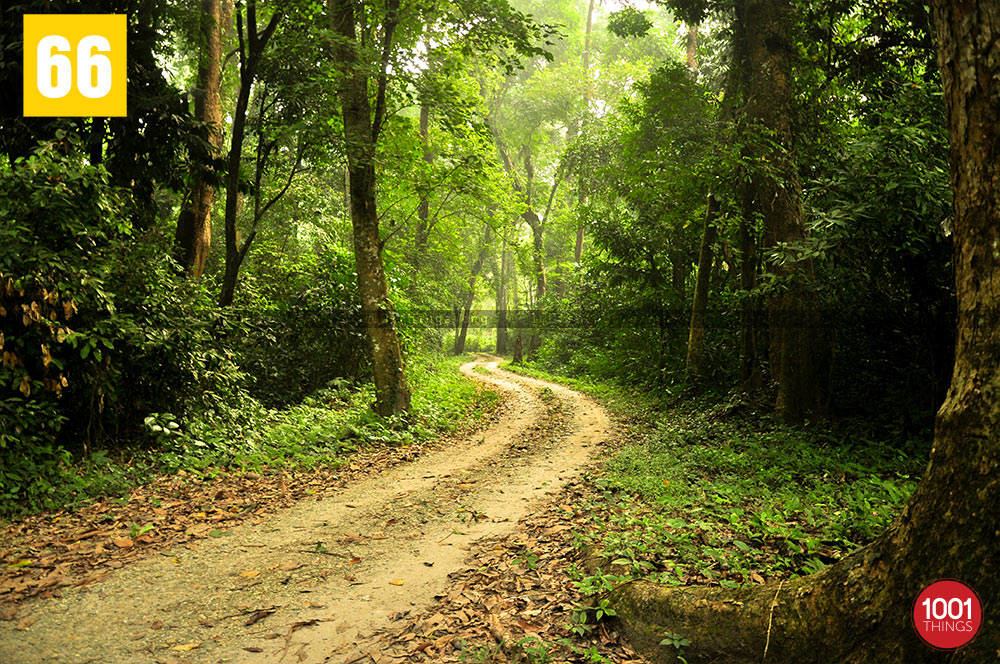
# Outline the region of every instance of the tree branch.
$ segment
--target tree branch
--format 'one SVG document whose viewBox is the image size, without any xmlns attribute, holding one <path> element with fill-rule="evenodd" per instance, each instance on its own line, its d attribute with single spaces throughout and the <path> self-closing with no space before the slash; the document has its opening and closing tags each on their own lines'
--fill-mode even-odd
<svg viewBox="0 0 1000 664">
<path fill-rule="evenodd" d="M 383 37 L 382 54 L 378 79 L 375 110 L 372 127 L 372 140 L 377 143 L 386 111 L 386 91 L 388 79 L 388 66 L 391 53 L 393 33 L 399 21 L 398 17 L 400 0 L 386 0 L 387 11 Z"/>
</svg>

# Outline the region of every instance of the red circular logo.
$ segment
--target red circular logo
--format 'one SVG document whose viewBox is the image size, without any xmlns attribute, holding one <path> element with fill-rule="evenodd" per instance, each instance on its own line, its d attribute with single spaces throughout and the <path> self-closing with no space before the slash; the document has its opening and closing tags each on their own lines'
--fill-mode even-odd
<svg viewBox="0 0 1000 664">
<path fill-rule="evenodd" d="M 919 593 L 914 602 L 912 612 L 913 625 L 918 635 L 929 645 L 937 649 L 952 650 L 964 646 L 976 636 L 982 623 L 982 610 L 980 600 L 974 591 L 963 582 L 953 579 L 941 579 L 927 586 Z"/>
</svg>

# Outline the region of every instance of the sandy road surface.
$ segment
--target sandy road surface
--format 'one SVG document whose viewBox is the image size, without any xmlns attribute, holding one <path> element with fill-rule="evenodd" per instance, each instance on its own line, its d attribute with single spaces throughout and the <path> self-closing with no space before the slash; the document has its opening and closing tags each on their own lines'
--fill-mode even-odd
<svg viewBox="0 0 1000 664">
<path fill-rule="evenodd" d="M 121 569 L 105 581 L 26 606 L 18 615 L 38 619 L 28 630 L 17 631 L 12 623 L 0 623 L 0 661 L 9 664 L 52 662 L 116 664 L 186 662 L 292 663 L 345 662 L 356 657 L 358 638 L 390 622 L 395 614 L 427 603 L 448 587 L 448 574 L 462 568 L 470 545 L 478 539 L 510 532 L 518 521 L 577 474 L 610 431 L 607 414 L 593 400 L 563 386 L 498 370 L 499 359 L 483 356 L 461 367 L 464 373 L 504 392 L 510 405 L 504 417 L 486 430 L 315 501 L 307 500 L 260 523 L 237 527 L 229 535 L 161 552 Z"/>
</svg>

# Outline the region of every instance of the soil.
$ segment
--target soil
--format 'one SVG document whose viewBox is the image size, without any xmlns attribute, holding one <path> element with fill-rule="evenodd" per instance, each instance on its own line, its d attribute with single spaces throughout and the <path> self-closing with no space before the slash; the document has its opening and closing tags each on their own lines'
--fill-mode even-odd
<svg viewBox="0 0 1000 664">
<path fill-rule="evenodd" d="M 151 555 L 128 562 L 101 580 L 21 605 L 16 619 L 0 623 L 0 661 L 12 664 L 40 662 L 101 663 L 330 662 L 381 661 L 380 652 L 369 652 L 372 635 L 382 633 L 410 612 L 419 613 L 439 599 L 448 597 L 453 577 L 468 573 L 471 553 L 481 551 L 481 544 L 516 532 L 518 520 L 552 508 L 557 493 L 578 477 L 611 432 L 608 414 L 593 400 L 563 386 L 502 371 L 497 357 L 481 356 L 461 368 L 464 373 L 506 394 L 505 415 L 480 432 L 431 450 L 416 460 L 398 464 L 260 519 L 239 525 L 217 537 L 178 542 Z"/>
</svg>

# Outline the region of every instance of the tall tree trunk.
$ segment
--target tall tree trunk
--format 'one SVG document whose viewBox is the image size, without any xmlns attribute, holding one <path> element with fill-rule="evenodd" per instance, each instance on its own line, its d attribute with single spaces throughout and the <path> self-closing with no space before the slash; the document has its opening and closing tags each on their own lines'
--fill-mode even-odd
<svg viewBox="0 0 1000 664">
<path fill-rule="evenodd" d="M 535 295 L 532 315 L 533 319 L 532 326 L 532 331 L 528 338 L 527 352 L 531 357 L 540 347 L 541 341 L 537 326 L 542 301 L 547 291 L 547 282 L 544 264 L 544 220 L 539 220 L 538 216 L 530 208 L 522 215 L 532 230 L 532 258 L 535 275 Z"/>
<path fill-rule="evenodd" d="M 510 260 L 509 251 L 506 245 L 506 238 L 502 238 L 503 242 L 501 249 L 499 274 L 497 279 L 496 292 L 496 354 L 505 355 L 508 350 L 508 323 L 507 318 L 508 296 L 507 292 L 508 266 Z"/>
<path fill-rule="evenodd" d="M 209 144 L 213 153 L 221 152 L 222 146 L 221 67 L 223 26 L 229 19 L 228 12 L 223 11 L 221 0 L 202 0 L 199 31 L 200 42 L 197 86 L 194 92 L 195 115 L 198 120 L 209 125 Z M 182 206 L 176 229 L 175 240 L 178 261 L 188 274 L 200 280 L 211 245 L 211 210 L 215 191 L 213 186 L 204 175 L 200 176 L 196 174 L 195 181 Z"/>
<path fill-rule="evenodd" d="M 687 24 L 686 49 L 686 64 L 692 71 L 697 71 L 698 67 L 698 35 L 699 25 L 696 23 Z"/>
<path fill-rule="evenodd" d="M 369 78 L 364 67 L 360 66 L 355 21 L 355 6 L 353 0 L 333 0 L 331 15 L 332 27 L 343 39 L 335 48 L 340 71 L 339 90 L 347 151 L 352 224 L 363 320 L 371 351 L 376 400 L 374 411 L 383 416 L 401 413 L 409 409 L 411 394 L 405 378 L 402 350 L 396 330 L 382 259 L 382 248 L 376 202 L 376 176 L 374 163 L 377 139 L 384 114 L 384 74 L 380 80 L 374 121 L 369 100 Z M 392 26 L 385 30 L 386 43 L 391 42 Z M 390 0 L 390 14 L 394 3 Z M 398 12 L 398 2 L 394 6 Z"/>
<path fill-rule="evenodd" d="M 589 75 L 591 54 L 591 40 L 593 24 L 593 15 L 595 7 L 595 0 L 590 0 L 587 15 L 583 56 L 583 69 L 585 80 L 584 98 L 585 106 L 585 112 L 589 112 L 590 104 L 592 97 L 591 80 Z M 582 263 L 585 230 L 581 219 L 577 219 L 577 225 L 574 252 L 574 259 L 577 264 Z M 578 194 L 578 207 L 587 203 L 589 198 L 581 185 Z"/>
<path fill-rule="evenodd" d="M 739 188 L 741 195 L 741 212 L 738 224 L 738 237 L 740 256 L 740 322 L 738 347 L 740 355 L 739 390 L 752 391 L 760 388 L 763 383 L 757 355 L 757 331 L 761 326 L 757 315 L 759 303 L 757 298 L 751 295 L 756 286 L 757 264 L 757 246 L 755 230 L 759 213 L 754 189 L 746 166 L 739 166 L 738 173 Z M 749 164 L 753 159 L 753 151 L 745 139 L 748 134 L 750 121 L 745 107 L 737 100 L 750 96 L 749 83 L 746 27 L 744 23 L 742 5 L 738 5 L 733 18 L 731 60 L 726 88 L 726 97 L 734 101 L 726 108 L 734 116 L 736 140 L 742 142 L 741 155 L 741 164 Z"/>
<path fill-rule="evenodd" d="M 484 237 L 475 261 L 472 267 L 467 289 L 464 295 L 462 320 L 460 329 L 456 335 L 454 347 L 454 355 L 460 355 L 464 353 L 467 333 L 470 321 L 471 309 L 475 294 L 475 285 L 489 249 L 490 235 L 491 228 L 485 224 Z"/>
<path fill-rule="evenodd" d="M 536 281 L 535 290 L 535 304 L 537 307 L 545 295 L 547 284 L 544 261 L 544 230 L 543 221 L 540 220 L 535 212 L 529 209 L 522 215 L 532 231 L 532 258 Z"/>
<path fill-rule="evenodd" d="M 792 151 L 791 118 L 794 94 L 791 67 L 792 0 L 744 0 L 740 20 L 745 27 L 746 49 L 750 92 L 746 109 L 749 119 L 771 136 L 765 141 L 759 141 L 756 157 L 768 166 L 766 170 L 759 166 L 753 170 L 750 183 L 755 207 L 764 219 L 765 243 L 769 247 L 800 241 L 805 237 L 800 183 Z M 770 270 L 782 277 L 791 279 L 790 287 L 771 297 L 769 302 L 770 368 L 778 387 L 776 409 L 787 422 L 799 422 L 808 414 L 817 412 L 821 404 L 820 385 L 815 359 L 819 342 L 814 332 L 817 328 L 815 298 L 808 288 L 814 274 L 811 261 L 801 261 L 794 265 L 772 264 Z"/>
<path fill-rule="evenodd" d="M 691 664 L 710 662 L 757 664 L 762 661 L 804 664 L 917 664 L 946 662 L 975 664 L 996 661 L 1000 652 L 1000 569 L 995 558 L 1000 548 L 1000 322 L 1000 286 L 1000 122 L 1000 5 L 990 0 L 973 0 L 963 3 L 933 0 L 940 64 L 949 119 L 955 249 L 954 263 L 958 309 L 956 355 L 950 391 L 937 415 L 934 444 L 925 474 L 905 509 L 882 537 L 823 571 L 776 585 L 746 586 L 740 589 L 667 589 L 644 581 L 616 590 L 613 602 L 636 646 L 660 662 L 677 661 L 658 641 L 668 632 L 691 640 L 684 658 Z M 910 623 L 915 599 L 922 588 L 940 578 L 957 578 L 971 585 L 983 603 L 983 623 L 977 638 L 954 654 L 933 649 L 919 639 Z"/>
<path fill-rule="evenodd" d="M 686 364 L 686 374 L 689 379 L 697 378 L 701 374 L 704 345 L 706 319 L 713 253 L 712 247 L 717 233 L 715 222 L 718 211 L 718 201 L 711 193 L 708 198 L 699 258 L 698 271 L 690 324 Z"/>
<path fill-rule="evenodd" d="M 421 195 L 418 210 L 418 222 L 415 236 L 416 260 L 418 265 L 426 250 L 429 234 L 429 199 L 427 195 Z M 433 154 L 430 148 L 429 137 L 429 120 L 430 108 L 428 103 L 424 102 L 421 106 L 419 122 L 419 131 L 423 145 L 423 158 L 426 164 L 433 164 Z"/>
</svg>

